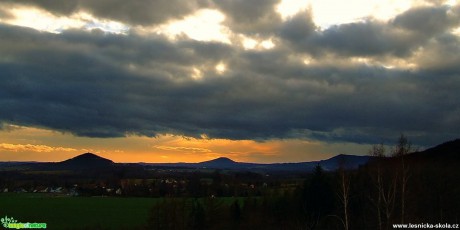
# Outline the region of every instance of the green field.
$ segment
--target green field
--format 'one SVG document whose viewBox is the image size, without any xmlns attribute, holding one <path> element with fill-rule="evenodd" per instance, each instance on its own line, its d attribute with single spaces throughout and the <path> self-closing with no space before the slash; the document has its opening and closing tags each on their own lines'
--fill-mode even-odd
<svg viewBox="0 0 460 230">
<path fill-rule="evenodd" d="M 56 197 L 44 194 L 24 193 L 20 194 L 12 193 L 0 193 L 0 217 L 12 217 L 20 222 L 47 223 L 48 229 L 134 229 L 142 227 L 147 221 L 149 210 L 154 203 L 159 201 L 162 198 L 129 198 L 107 197 Z"/>
</svg>

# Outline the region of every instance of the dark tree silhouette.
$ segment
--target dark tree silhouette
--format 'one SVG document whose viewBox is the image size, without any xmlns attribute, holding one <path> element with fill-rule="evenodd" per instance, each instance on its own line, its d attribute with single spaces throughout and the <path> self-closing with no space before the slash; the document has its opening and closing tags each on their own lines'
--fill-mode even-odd
<svg viewBox="0 0 460 230">
<path fill-rule="evenodd" d="M 335 193 L 332 188 L 329 177 L 325 173 L 321 166 L 317 165 L 313 173 L 310 178 L 305 181 L 302 204 L 307 218 L 307 222 L 306 225 L 308 229 L 315 229 L 322 220 L 329 214 L 333 212 L 334 206 L 334 199 Z"/>
</svg>

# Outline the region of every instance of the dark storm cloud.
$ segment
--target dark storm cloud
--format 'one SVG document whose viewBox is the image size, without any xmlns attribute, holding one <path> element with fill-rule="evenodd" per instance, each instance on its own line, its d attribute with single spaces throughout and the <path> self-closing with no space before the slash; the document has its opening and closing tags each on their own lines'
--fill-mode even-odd
<svg viewBox="0 0 460 230">
<path fill-rule="evenodd" d="M 460 41 L 459 37 L 451 34 L 447 34 L 438 37 L 432 40 L 430 46 L 425 47 L 425 48 L 417 58 L 417 62 L 419 62 L 421 67 L 424 71 L 424 73 L 434 75 L 434 76 L 439 75 L 441 76 L 446 75 L 458 75 L 460 72 L 460 56 L 458 55 L 460 51 Z"/>
<path fill-rule="evenodd" d="M 309 36 L 315 32 L 316 27 L 311 17 L 311 11 L 302 11 L 287 20 L 280 29 L 279 33 L 282 38 L 285 38 L 290 41 L 296 43 L 301 42 Z"/>
<path fill-rule="evenodd" d="M 460 84 L 459 56 L 460 39 L 448 31 L 456 25 L 456 8 L 433 7 L 437 20 L 445 20 L 441 30 L 428 25 L 421 30 L 419 25 L 412 25 L 412 17 L 419 14 L 429 16 L 428 11 L 420 9 L 411 10 L 386 23 L 371 20 L 332 27 L 324 31 L 317 31 L 308 12 L 303 12 L 272 28 L 278 46 L 269 50 L 245 50 L 239 47 L 221 43 L 186 40 L 171 41 L 159 35 L 144 36 L 131 31 L 127 35 L 69 30 L 54 34 L 0 24 L 0 122 L 47 128 L 82 136 L 99 137 L 118 137 L 132 134 L 151 136 L 166 133 L 198 137 L 203 133 L 212 138 L 245 139 L 263 140 L 273 138 L 309 138 L 330 141 L 346 141 L 360 143 L 374 143 L 395 138 L 402 132 L 407 133 L 416 144 L 431 144 L 458 137 L 460 128 L 460 104 L 458 100 Z M 395 68 L 391 69 L 380 66 L 353 62 L 349 57 L 362 56 L 377 59 L 392 55 L 404 57 L 419 67 L 412 70 Z M 317 57 L 316 61 L 306 66 L 300 57 L 306 53 Z M 214 68 L 221 62 L 226 64 L 226 71 L 220 75 Z M 228 8 L 227 13 L 238 13 L 225 3 L 219 6 Z M 197 69 L 203 76 L 194 78 Z M 256 11 L 253 19 L 261 18 Z"/>
<path fill-rule="evenodd" d="M 266 36 L 271 35 L 276 31 L 274 31 L 282 22 L 280 15 L 275 11 L 275 7 L 279 2 L 279 0 L 215 0 L 213 1 L 217 8 L 223 12 L 226 16 L 226 23 L 233 31 L 249 35 Z"/>
<path fill-rule="evenodd" d="M 315 56 L 322 56 L 330 53 L 347 57 L 357 56 L 366 57 L 375 57 L 389 55 L 400 57 L 405 57 L 409 56 L 416 50 L 424 45 L 432 39 L 444 34 L 459 25 L 460 21 L 460 7 L 433 6 L 431 7 L 423 7 L 411 9 L 393 19 L 386 22 L 375 20 L 371 18 L 364 21 L 337 25 L 332 26 L 322 31 L 314 31 L 315 27 L 312 23 L 310 12 L 301 12 L 283 24 L 280 30 L 280 36 L 289 43 L 296 50 L 302 50 Z"/>
<path fill-rule="evenodd" d="M 98 1 L 86 0 L 81 0 L 82 8 L 87 9 L 91 12 L 100 17 L 110 18 L 113 19 L 131 24 L 136 24 L 147 25 L 163 23 L 169 19 L 181 19 L 182 17 L 191 13 L 202 6 L 199 0 L 195 1 L 167 0 L 137 0 L 131 1 L 109 0 Z"/>
<path fill-rule="evenodd" d="M 192 0 L 188 1 L 174 0 L 135 0 L 131 1 L 111 0 L 102 0 L 98 1 L 88 0 L 78 0 L 74 1 L 68 0 L 59 1 L 49 0 L 24 0 L 20 1 L 10 0 L 6 0 L 2 3 L 6 8 L 6 4 L 25 5 L 37 7 L 41 8 L 55 15 L 70 15 L 77 12 L 82 11 L 88 12 L 99 18 L 109 19 L 122 22 L 129 25 L 141 25 L 145 26 L 162 24 L 172 19 L 181 19 L 199 9 L 208 8 L 217 9 L 223 12 L 226 16 L 225 24 L 230 27 L 233 31 L 254 36 L 267 36 L 272 34 L 276 25 L 280 25 L 282 21 L 280 16 L 275 10 L 275 6 L 280 0 Z"/>
<path fill-rule="evenodd" d="M 384 23 L 375 21 L 366 21 L 364 22 L 360 22 L 333 26 L 308 38 L 303 45 L 306 50 L 315 54 L 322 54 L 330 52 L 344 56 L 377 56 L 391 54 L 389 55 L 403 56 L 409 54 L 414 47 L 418 45 L 418 41 L 412 41 L 413 37 L 403 31 L 400 31 L 388 26 Z"/>
<path fill-rule="evenodd" d="M 448 29 L 459 24 L 460 19 L 460 15 L 459 6 L 451 8 L 444 6 L 440 6 L 438 7 L 422 7 L 411 9 L 400 15 L 395 18 L 392 22 L 394 26 L 402 28 L 406 30 L 413 31 L 419 35 L 432 37 L 432 36 L 443 32 Z"/>
<path fill-rule="evenodd" d="M 5 4 L 11 4 L 10 7 L 14 4 L 19 4 L 25 6 L 36 6 L 56 14 L 69 14 L 74 12 L 78 7 L 79 3 L 78 2 L 80 1 L 69 1 L 63 0 L 65 1 L 43 0 L 39 0 L 35 1 L 33 0 L 23 0 L 19 1 L 13 0 L 3 0 L 1 4 L 2 4 L 3 7 Z"/>
<path fill-rule="evenodd" d="M 128 24 L 141 25 L 149 25 L 160 24 L 172 19 L 181 19 L 182 17 L 191 13 L 198 9 L 207 5 L 206 1 L 197 0 L 195 1 L 168 0 L 134 0 L 130 1 L 114 0 L 102 0 L 98 1 L 88 0 L 64 0 L 60 1 L 48 0 L 24 0 L 20 1 L 10 0 L 5 0 L 4 3 L 12 3 L 39 7 L 56 15 L 69 15 L 82 10 L 90 13 L 98 17 L 120 21 Z"/>
<path fill-rule="evenodd" d="M 86 136 L 122 136 L 129 132 L 146 135 L 154 135 L 157 131 L 164 132 L 178 130 L 187 130 L 186 120 L 183 122 L 173 121 L 183 116 L 181 103 L 191 100 L 195 100 L 213 89 L 182 85 L 174 82 L 189 78 L 190 71 L 183 66 L 204 65 L 214 59 L 219 60 L 232 52 L 223 52 L 229 48 L 219 44 L 204 46 L 198 42 L 188 42 L 175 46 L 161 37 L 149 40 L 132 35 L 129 39 L 121 36 L 110 36 L 73 31 L 58 35 L 37 32 L 33 30 L 2 26 L 1 33 L 2 42 L 0 46 L 5 60 L 1 65 L 2 77 L 1 88 L 2 120 L 20 124 L 42 126 Z M 138 72 L 129 68 L 140 69 Z"/>
</svg>

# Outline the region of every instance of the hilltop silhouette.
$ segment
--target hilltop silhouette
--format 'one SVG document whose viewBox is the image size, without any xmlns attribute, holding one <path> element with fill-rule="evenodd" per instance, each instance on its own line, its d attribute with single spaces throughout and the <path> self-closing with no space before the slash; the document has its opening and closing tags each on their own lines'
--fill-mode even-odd
<svg viewBox="0 0 460 230">
<path fill-rule="evenodd" d="M 114 166 L 114 162 L 108 159 L 99 156 L 92 153 L 85 153 L 70 159 L 57 163 L 57 165 L 61 167 L 78 168 L 101 168 Z"/>
<path fill-rule="evenodd" d="M 226 167 L 233 167 L 240 164 L 228 158 L 224 157 L 220 157 L 215 159 L 207 161 L 205 161 L 198 164 L 202 166 L 203 167 L 219 168 Z"/>
</svg>

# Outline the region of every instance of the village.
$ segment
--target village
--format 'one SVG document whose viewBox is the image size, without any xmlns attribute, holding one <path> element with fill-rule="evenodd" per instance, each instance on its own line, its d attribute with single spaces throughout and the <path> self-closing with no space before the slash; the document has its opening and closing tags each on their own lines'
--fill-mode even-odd
<svg viewBox="0 0 460 230">
<path fill-rule="evenodd" d="M 6 180 L 0 181 L 0 192 L 5 193 L 28 193 L 45 194 L 51 196 L 102 196 L 139 197 L 237 197 L 260 196 L 271 193 L 277 193 L 294 190 L 301 185 L 303 179 L 275 179 L 266 177 L 264 181 L 264 175 L 250 174 L 249 179 L 237 174 L 223 174 L 216 171 L 212 173 L 199 173 L 188 175 L 179 172 L 175 177 L 159 178 L 114 179 L 92 180 L 88 180 L 83 178 L 70 180 L 55 178 L 49 181 L 39 180 L 40 175 L 35 175 L 35 180 L 21 178 L 21 174 L 13 175 L 14 180 Z M 255 177 L 251 181 L 251 176 Z M 36 181 L 43 182 L 40 184 Z M 255 180 L 258 178 L 262 180 Z"/>
</svg>

